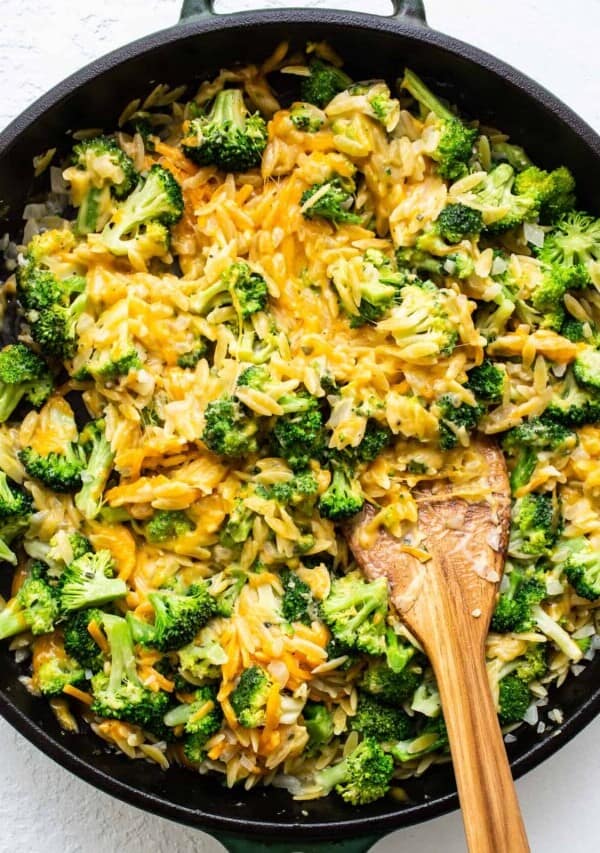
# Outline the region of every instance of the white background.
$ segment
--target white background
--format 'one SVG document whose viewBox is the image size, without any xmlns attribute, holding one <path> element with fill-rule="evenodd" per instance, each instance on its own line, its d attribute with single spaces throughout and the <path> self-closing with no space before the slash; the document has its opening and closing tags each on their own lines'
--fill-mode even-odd
<svg viewBox="0 0 600 853">
<path fill-rule="evenodd" d="M 86 785 L 44 756 L 0 720 L 0 852 L 17 853 L 179 853 L 183 851 L 215 853 L 224 849 L 206 835 L 129 807 Z M 477 45 L 519 67 L 563 99 L 600 131 L 600 0 L 502 0 L 425 0 L 431 26 Z M 173 24 L 177 18 L 181 0 L 0 0 L 0 129 L 41 93 L 88 61 L 139 36 Z M 558 754 L 517 783 L 533 853 L 591 853 L 600 849 L 598 818 L 600 811 L 600 718 Z M 416 827 L 400 831 L 377 844 L 373 853 L 458 853 L 465 849 L 459 817 L 456 813 Z M 331 3 L 315 0 L 305 4 L 385 13 L 389 9 L 385 0 L 340 0 Z M 219 12 L 259 6 L 251 0 L 218 0 Z M 275 7 L 284 5 L 275 1 L 261 4 Z"/>
</svg>

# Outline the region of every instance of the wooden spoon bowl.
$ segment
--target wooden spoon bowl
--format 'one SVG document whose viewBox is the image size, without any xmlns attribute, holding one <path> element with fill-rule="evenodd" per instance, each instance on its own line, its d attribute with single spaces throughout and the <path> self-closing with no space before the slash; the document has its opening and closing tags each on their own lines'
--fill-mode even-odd
<svg viewBox="0 0 600 853">
<path fill-rule="evenodd" d="M 384 575 L 389 580 L 391 601 L 408 628 L 421 644 L 432 665 L 440 693 L 469 848 L 472 853 L 522 853 L 529 848 L 495 708 L 490 691 L 485 662 L 485 643 L 502 573 L 510 526 L 510 490 L 503 454 L 492 442 L 480 438 L 472 442 L 471 449 L 480 455 L 484 477 L 477 498 L 467 501 L 448 481 L 426 483 L 413 492 L 419 506 L 418 525 L 422 549 L 428 554 L 420 557 L 401 540 L 380 529 L 373 540 L 370 530 L 376 510 L 368 504 L 347 530 L 349 544 L 366 577 L 373 580 Z"/>
</svg>

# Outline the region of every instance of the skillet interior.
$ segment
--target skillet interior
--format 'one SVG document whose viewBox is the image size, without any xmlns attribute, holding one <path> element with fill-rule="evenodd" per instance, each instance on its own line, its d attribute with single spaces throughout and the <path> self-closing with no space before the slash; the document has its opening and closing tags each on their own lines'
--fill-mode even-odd
<svg viewBox="0 0 600 853">
<path fill-rule="evenodd" d="M 9 206 L 0 229 L 18 233 L 23 204 L 47 185 L 31 181 L 31 158 L 50 146 L 71 147 L 65 131 L 88 126 L 114 128 L 119 112 L 131 98 L 148 93 L 152 81 L 175 84 L 200 79 L 233 62 L 260 60 L 283 38 L 299 46 L 308 40 L 328 40 L 348 61 L 348 69 L 356 80 L 384 76 L 393 81 L 408 63 L 466 112 L 510 132 L 542 167 L 569 164 L 578 180 L 581 204 L 599 214 L 600 140 L 583 122 L 534 84 L 483 53 L 412 23 L 342 13 L 287 10 L 273 13 L 256 13 L 197 21 L 152 36 L 92 64 L 35 104 L 0 136 L 0 199 Z M 225 829 L 263 838 L 289 836 L 308 838 L 342 838 L 391 829 L 423 820 L 457 806 L 450 766 L 433 767 L 423 778 L 405 784 L 412 802 L 401 807 L 386 799 L 358 811 L 333 798 L 295 804 L 286 793 L 275 789 L 227 790 L 213 780 L 174 767 L 166 774 L 155 767 L 106 752 L 96 736 L 62 734 L 45 701 L 30 697 L 17 680 L 21 672 L 4 646 L 0 650 L 0 711 L 12 724 L 50 756 L 91 783 L 148 810 L 204 828 Z M 584 726 L 600 709 L 600 661 L 600 657 L 577 678 L 568 680 L 552 697 L 566 714 L 562 730 L 539 736 L 527 725 L 508 749 L 517 776 L 539 763 Z"/>
</svg>

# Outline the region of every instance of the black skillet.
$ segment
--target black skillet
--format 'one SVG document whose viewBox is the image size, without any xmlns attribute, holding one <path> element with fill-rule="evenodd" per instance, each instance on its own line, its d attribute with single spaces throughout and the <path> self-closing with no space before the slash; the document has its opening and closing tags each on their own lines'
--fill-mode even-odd
<svg viewBox="0 0 600 853">
<path fill-rule="evenodd" d="M 69 149 L 68 130 L 90 126 L 112 129 L 123 106 L 134 97 L 148 92 L 152 81 L 178 84 L 206 78 L 223 66 L 263 59 L 281 39 L 300 47 L 308 40 L 327 40 L 345 57 L 354 80 L 385 76 L 392 82 L 408 64 L 464 111 L 509 132 L 545 168 L 568 164 L 577 178 L 581 205 L 600 215 L 600 137 L 560 101 L 519 72 L 490 55 L 427 27 L 421 0 L 396 0 L 391 17 L 335 11 L 291 9 L 241 13 L 229 16 L 214 15 L 210 0 L 186 0 L 179 25 L 132 43 L 84 67 L 31 106 L 0 135 L 0 231 L 18 232 L 23 204 L 46 186 L 32 182 L 31 158 L 52 146 Z M 458 806 L 451 766 L 432 767 L 422 779 L 407 782 L 408 804 L 385 799 L 363 808 L 353 809 L 334 796 L 311 802 L 294 802 L 286 792 L 277 789 L 227 790 L 216 777 L 203 777 L 175 767 L 165 773 L 156 766 L 130 760 L 102 749 L 101 743 L 90 733 L 71 735 L 61 732 L 45 700 L 32 698 L 17 680 L 21 671 L 4 645 L 0 650 L 0 712 L 21 733 L 59 763 L 92 784 L 140 808 L 209 831 L 230 849 L 241 853 L 332 850 L 362 853 L 389 831 L 446 813 Z M 600 656 L 576 679 L 568 679 L 551 697 L 565 712 L 561 728 L 539 735 L 526 724 L 508 749 L 515 777 L 521 775 L 555 752 L 600 712 Z"/>
</svg>

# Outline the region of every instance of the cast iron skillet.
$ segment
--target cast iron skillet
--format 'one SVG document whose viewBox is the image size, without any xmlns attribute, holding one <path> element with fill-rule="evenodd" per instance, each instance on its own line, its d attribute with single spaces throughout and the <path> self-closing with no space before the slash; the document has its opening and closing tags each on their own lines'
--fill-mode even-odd
<svg viewBox="0 0 600 853">
<path fill-rule="evenodd" d="M 405 64 L 415 68 L 465 111 L 510 132 L 538 164 L 549 168 L 564 163 L 572 169 L 578 181 L 581 205 L 599 214 L 600 138 L 560 101 L 514 69 L 475 48 L 427 28 L 421 0 L 396 0 L 392 17 L 318 10 L 281 10 L 214 16 L 209 0 L 185 0 L 180 25 L 149 36 L 101 58 L 66 80 L 29 108 L 0 135 L 0 199 L 3 203 L 0 229 L 18 233 L 23 203 L 45 187 L 34 185 L 31 174 L 32 157 L 51 146 L 69 149 L 67 130 L 91 126 L 113 129 L 119 112 L 130 99 L 148 92 L 151 81 L 174 84 L 196 81 L 236 62 L 262 59 L 284 38 L 301 47 L 308 40 L 328 40 L 346 59 L 355 80 L 382 76 L 394 81 Z M 287 793 L 276 789 L 226 790 L 216 778 L 203 777 L 175 767 L 165 773 L 153 765 L 134 762 L 102 749 L 101 742 L 91 734 L 68 735 L 60 731 L 46 701 L 31 697 L 18 682 L 19 668 L 4 646 L 0 652 L 0 712 L 21 733 L 64 767 L 105 791 L 146 810 L 212 832 L 232 850 L 252 853 L 261 849 L 318 851 L 326 847 L 352 853 L 364 851 L 388 831 L 431 818 L 456 808 L 457 800 L 451 766 L 434 767 L 421 779 L 406 783 L 411 802 L 401 805 L 388 798 L 357 810 L 332 797 L 307 803 L 293 802 Z M 565 711 L 561 728 L 540 736 L 527 725 L 508 749 L 514 774 L 518 777 L 545 759 L 583 728 L 600 710 L 600 660 L 599 656 L 577 679 L 570 678 L 551 698 Z"/>
</svg>

